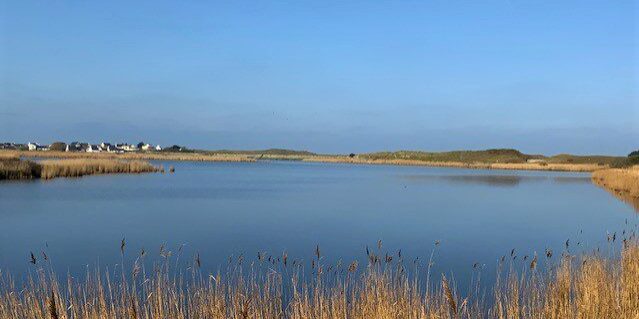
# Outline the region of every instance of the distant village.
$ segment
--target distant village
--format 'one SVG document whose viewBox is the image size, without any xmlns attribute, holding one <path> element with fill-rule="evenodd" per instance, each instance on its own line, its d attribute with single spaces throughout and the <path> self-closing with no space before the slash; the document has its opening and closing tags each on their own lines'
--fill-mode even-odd
<svg viewBox="0 0 639 319">
<path fill-rule="evenodd" d="M 163 148 L 159 145 L 154 145 L 142 142 L 136 144 L 120 143 L 113 144 L 107 142 L 103 142 L 99 144 L 93 144 L 81 142 L 74 142 L 68 143 L 60 142 L 56 142 L 49 145 L 43 145 L 32 142 L 25 144 L 7 142 L 5 143 L 0 143 L 0 149 L 38 151 L 54 151 L 77 152 L 100 153 L 100 152 L 115 153 L 138 152 L 177 152 L 186 151 L 185 147 L 174 145 L 167 148 Z"/>
</svg>

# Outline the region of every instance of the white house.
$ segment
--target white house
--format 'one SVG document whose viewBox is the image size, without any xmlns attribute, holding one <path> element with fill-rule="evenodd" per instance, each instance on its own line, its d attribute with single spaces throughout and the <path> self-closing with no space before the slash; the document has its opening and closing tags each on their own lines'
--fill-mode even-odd
<svg viewBox="0 0 639 319">
<path fill-rule="evenodd" d="M 73 142 L 71 143 L 66 145 L 66 152 L 77 152 L 86 151 L 89 145 L 90 144 L 77 142 Z"/>
<path fill-rule="evenodd" d="M 27 145 L 28 145 L 29 152 L 30 151 L 38 151 L 36 150 L 43 151 L 48 151 L 49 149 L 49 147 L 47 146 L 40 145 L 36 143 L 29 142 Z"/>
<path fill-rule="evenodd" d="M 163 148 L 159 145 L 158 144 L 155 148 L 156 151 L 161 151 L 162 149 Z"/>
<path fill-rule="evenodd" d="M 127 144 L 126 144 L 121 148 L 125 151 L 131 152 L 136 151 L 138 150 L 137 145 Z"/>
<path fill-rule="evenodd" d="M 153 146 L 149 144 L 145 144 L 142 146 L 142 150 L 144 151 L 148 151 L 153 149 Z"/>
<path fill-rule="evenodd" d="M 113 145 L 109 144 L 107 144 L 107 149 L 106 147 L 107 152 L 113 153 L 117 153 L 121 152 L 121 149 L 120 149 Z"/>
<path fill-rule="evenodd" d="M 88 152 L 93 153 L 102 152 L 102 149 L 99 145 L 95 145 L 89 144 L 86 150 Z"/>
</svg>

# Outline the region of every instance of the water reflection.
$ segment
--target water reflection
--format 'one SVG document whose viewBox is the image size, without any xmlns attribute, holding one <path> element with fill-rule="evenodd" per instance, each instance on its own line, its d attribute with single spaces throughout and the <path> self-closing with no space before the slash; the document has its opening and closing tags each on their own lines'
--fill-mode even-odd
<svg viewBox="0 0 639 319">
<path fill-rule="evenodd" d="M 555 183 L 574 184 L 590 184 L 592 179 L 588 176 L 557 176 L 553 178 L 553 179 Z"/>
<path fill-rule="evenodd" d="M 203 269 L 213 272 L 226 265 L 228 256 L 254 256 L 259 250 L 279 254 L 285 251 L 293 258 L 305 258 L 319 244 L 327 263 L 355 259 L 365 263 L 365 245 L 373 246 L 381 239 L 390 252 L 402 249 L 407 256 L 428 260 L 435 241 L 441 241 L 433 268 L 433 273 L 452 272 L 460 283 L 466 284 L 477 271 L 473 266 L 477 262 L 487 267 L 481 271 L 489 277 L 496 272 L 495 261 L 515 248 L 524 256 L 550 249 L 561 252 L 568 237 L 582 249 L 592 249 L 605 242 L 605 231 L 622 233 L 619 227 L 626 218 L 639 218 L 632 210 L 589 182 L 588 174 L 549 172 L 520 172 L 389 166 L 352 166 L 336 164 L 293 162 L 219 163 L 164 162 L 159 164 L 176 167 L 176 174 L 108 175 L 50 181 L 0 184 L 0 270 L 22 275 L 30 269 L 29 253 L 46 251 L 58 273 L 85 274 L 87 264 L 108 266 L 123 262 L 119 242 L 126 237 L 127 252 L 146 250 L 151 258 L 159 258 L 157 247 L 163 246 L 183 256 L 200 255 Z M 125 253 L 124 262 L 130 266 L 138 255 Z M 180 258 L 185 263 L 194 259 Z"/>
<path fill-rule="evenodd" d="M 622 201 L 633 207 L 635 211 L 639 213 L 639 198 L 633 196 L 628 193 L 622 191 L 606 189 L 608 192 Z"/>
<path fill-rule="evenodd" d="M 515 186 L 525 181 L 539 181 L 546 180 L 548 177 L 538 176 L 505 175 L 405 175 L 404 178 L 414 181 L 444 181 L 453 183 L 470 184 L 476 184 L 492 186 L 510 187 Z"/>
<path fill-rule="evenodd" d="M 591 184 L 590 177 L 586 176 L 553 176 L 515 175 L 493 175 L 470 174 L 466 175 L 404 175 L 401 177 L 413 181 L 444 181 L 452 183 L 473 184 L 492 186 L 511 187 L 516 186 L 523 182 L 529 182 L 552 181 L 559 184 Z"/>
</svg>

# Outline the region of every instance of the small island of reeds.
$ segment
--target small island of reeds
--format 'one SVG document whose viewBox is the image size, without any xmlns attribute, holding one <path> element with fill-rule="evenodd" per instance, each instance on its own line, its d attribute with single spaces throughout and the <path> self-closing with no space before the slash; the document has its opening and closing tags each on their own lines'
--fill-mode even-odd
<svg viewBox="0 0 639 319">
<path fill-rule="evenodd" d="M 5 156 L 0 158 L 0 180 L 50 179 L 61 177 L 79 177 L 87 175 L 104 174 L 141 173 L 157 172 L 162 169 L 144 161 L 134 160 L 102 159 L 54 159 L 37 162 L 29 160 L 24 160 L 14 156 L 10 157 Z"/>
</svg>

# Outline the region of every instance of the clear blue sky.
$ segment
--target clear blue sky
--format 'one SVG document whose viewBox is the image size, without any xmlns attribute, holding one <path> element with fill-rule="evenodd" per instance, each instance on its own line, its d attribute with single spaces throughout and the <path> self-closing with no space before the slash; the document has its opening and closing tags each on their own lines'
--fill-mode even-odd
<svg viewBox="0 0 639 319">
<path fill-rule="evenodd" d="M 226 2 L 196 1 L 0 1 L 0 140 L 51 142 L 55 140 L 118 141 L 181 144 L 196 148 L 248 149 L 278 147 L 327 152 L 357 152 L 406 149 L 439 150 L 514 147 L 530 153 L 554 154 L 558 152 L 624 154 L 639 147 L 639 100 L 638 5 L 636 1 L 326 1 Z"/>
</svg>

